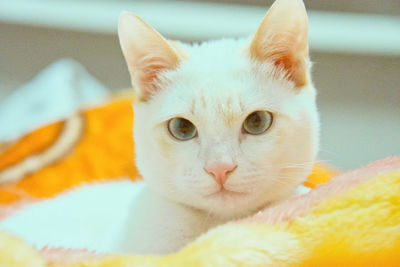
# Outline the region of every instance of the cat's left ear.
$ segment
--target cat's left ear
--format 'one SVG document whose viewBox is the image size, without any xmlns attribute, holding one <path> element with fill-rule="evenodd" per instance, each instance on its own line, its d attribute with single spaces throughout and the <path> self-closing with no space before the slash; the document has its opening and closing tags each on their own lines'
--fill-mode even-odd
<svg viewBox="0 0 400 267">
<path fill-rule="evenodd" d="M 130 74 L 133 87 L 138 91 L 140 100 L 146 101 L 157 92 L 157 77 L 160 72 L 174 69 L 178 66 L 179 58 L 174 48 L 169 44 L 167 40 L 163 37 L 155 30 L 140 18 L 132 14 L 124 13 L 119 17 L 118 32 L 121 46 Z"/>
<path fill-rule="evenodd" d="M 276 0 L 263 19 L 250 45 L 250 56 L 260 61 L 266 61 L 273 62 L 276 66 L 285 70 L 289 79 L 294 82 L 296 87 L 300 88 L 307 84 L 308 58 L 309 51 L 308 48 L 308 20 L 304 4 L 302 0 Z"/>
</svg>

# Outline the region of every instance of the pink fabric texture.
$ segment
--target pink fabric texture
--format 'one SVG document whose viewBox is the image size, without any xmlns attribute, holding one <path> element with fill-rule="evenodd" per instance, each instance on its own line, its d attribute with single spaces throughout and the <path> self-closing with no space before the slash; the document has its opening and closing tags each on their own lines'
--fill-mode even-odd
<svg viewBox="0 0 400 267">
<path fill-rule="evenodd" d="M 239 223 L 251 222 L 274 223 L 279 223 L 296 217 L 305 215 L 316 205 L 325 199 L 335 195 L 343 193 L 355 186 L 366 182 L 371 179 L 400 168 L 400 156 L 397 156 L 377 161 L 359 169 L 346 172 L 317 187 L 307 194 L 285 201 L 272 207 L 270 207 L 255 215 L 238 221 Z"/>
</svg>

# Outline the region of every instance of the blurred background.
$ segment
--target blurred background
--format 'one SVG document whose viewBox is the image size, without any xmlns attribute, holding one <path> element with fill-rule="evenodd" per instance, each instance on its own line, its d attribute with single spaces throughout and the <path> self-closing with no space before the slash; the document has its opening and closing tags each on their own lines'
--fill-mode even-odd
<svg viewBox="0 0 400 267">
<path fill-rule="evenodd" d="M 225 37 L 242 37 L 253 33 L 270 5 L 274 1 L 252 0 L 179 1 L 89 0 L 82 1 L 52 0 L 1 0 L 0 5 L 0 107 L 5 105 L 16 89 L 27 83 L 48 65 L 62 58 L 71 58 L 82 64 L 94 78 L 108 90 L 115 91 L 130 87 L 129 77 L 120 49 L 117 37 L 117 20 L 121 11 L 130 11 L 140 16 L 166 37 L 189 42 Z M 319 93 L 318 102 L 322 120 L 320 158 L 325 161 L 344 170 L 358 167 L 371 161 L 400 153 L 400 0 L 337 0 L 333 1 L 305 0 L 310 20 L 310 40 L 311 58 L 314 63 L 313 78 Z M 8 122 L 0 125 L 0 133 L 12 126 L 13 116 L 3 110 L 3 117 L 8 117 Z"/>
</svg>

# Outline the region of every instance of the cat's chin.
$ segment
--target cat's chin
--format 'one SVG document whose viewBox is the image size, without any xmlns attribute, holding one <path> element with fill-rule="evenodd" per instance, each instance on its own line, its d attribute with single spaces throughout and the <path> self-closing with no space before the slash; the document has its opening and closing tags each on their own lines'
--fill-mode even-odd
<svg viewBox="0 0 400 267">
<path fill-rule="evenodd" d="M 292 188 L 288 188 L 273 196 L 267 197 L 263 194 L 264 197 L 255 197 L 254 192 L 250 193 L 246 192 L 238 192 L 233 190 L 223 189 L 207 195 L 203 197 L 203 201 L 196 203 L 202 206 L 193 205 L 196 209 L 200 209 L 204 211 L 208 214 L 212 214 L 215 218 L 220 218 L 224 220 L 233 220 L 249 216 L 269 206 L 291 197 L 295 196 L 297 186 Z"/>
<path fill-rule="evenodd" d="M 268 204 L 263 204 L 258 207 L 248 208 L 250 207 L 243 207 L 239 205 L 227 205 L 227 201 L 231 201 L 231 199 L 229 199 L 225 196 L 221 196 L 221 201 L 212 208 L 210 210 L 206 210 L 206 213 L 224 221 L 227 221 L 234 220 L 246 217 L 251 215 L 257 212 L 261 208 L 266 206 Z"/>
<path fill-rule="evenodd" d="M 249 193 L 232 191 L 227 189 L 223 189 L 205 196 L 202 204 L 207 203 L 207 207 L 198 207 L 207 213 L 211 214 L 215 217 L 227 220 L 235 219 L 243 217 L 251 214 L 256 212 L 260 208 L 265 206 L 269 203 L 254 203 L 250 197 Z"/>
</svg>

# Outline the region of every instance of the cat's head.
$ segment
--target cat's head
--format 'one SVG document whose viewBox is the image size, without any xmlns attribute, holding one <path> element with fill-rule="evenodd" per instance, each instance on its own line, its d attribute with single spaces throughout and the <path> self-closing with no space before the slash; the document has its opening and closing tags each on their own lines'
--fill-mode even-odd
<svg viewBox="0 0 400 267">
<path fill-rule="evenodd" d="M 315 101 L 315 91 L 310 78 L 310 64 L 308 58 L 308 20 L 302 0 L 277 0 L 266 15 L 254 36 L 250 39 L 236 40 L 227 39 L 207 42 L 192 46 L 167 40 L 142 20 L 131 14 L 122 14 L 119 23 L 119 35 L 122 48 L 138 98 L 134 106 L 135 117 L 134 132 L 137 165 L 139 170 L 153 190 L 170 199 L 221 216 L 232 217 L 245 215 L 271 202 L 287 197 L 304 181 L 311 170 L 317 149 L 319 124 Z"/>
</svg>

